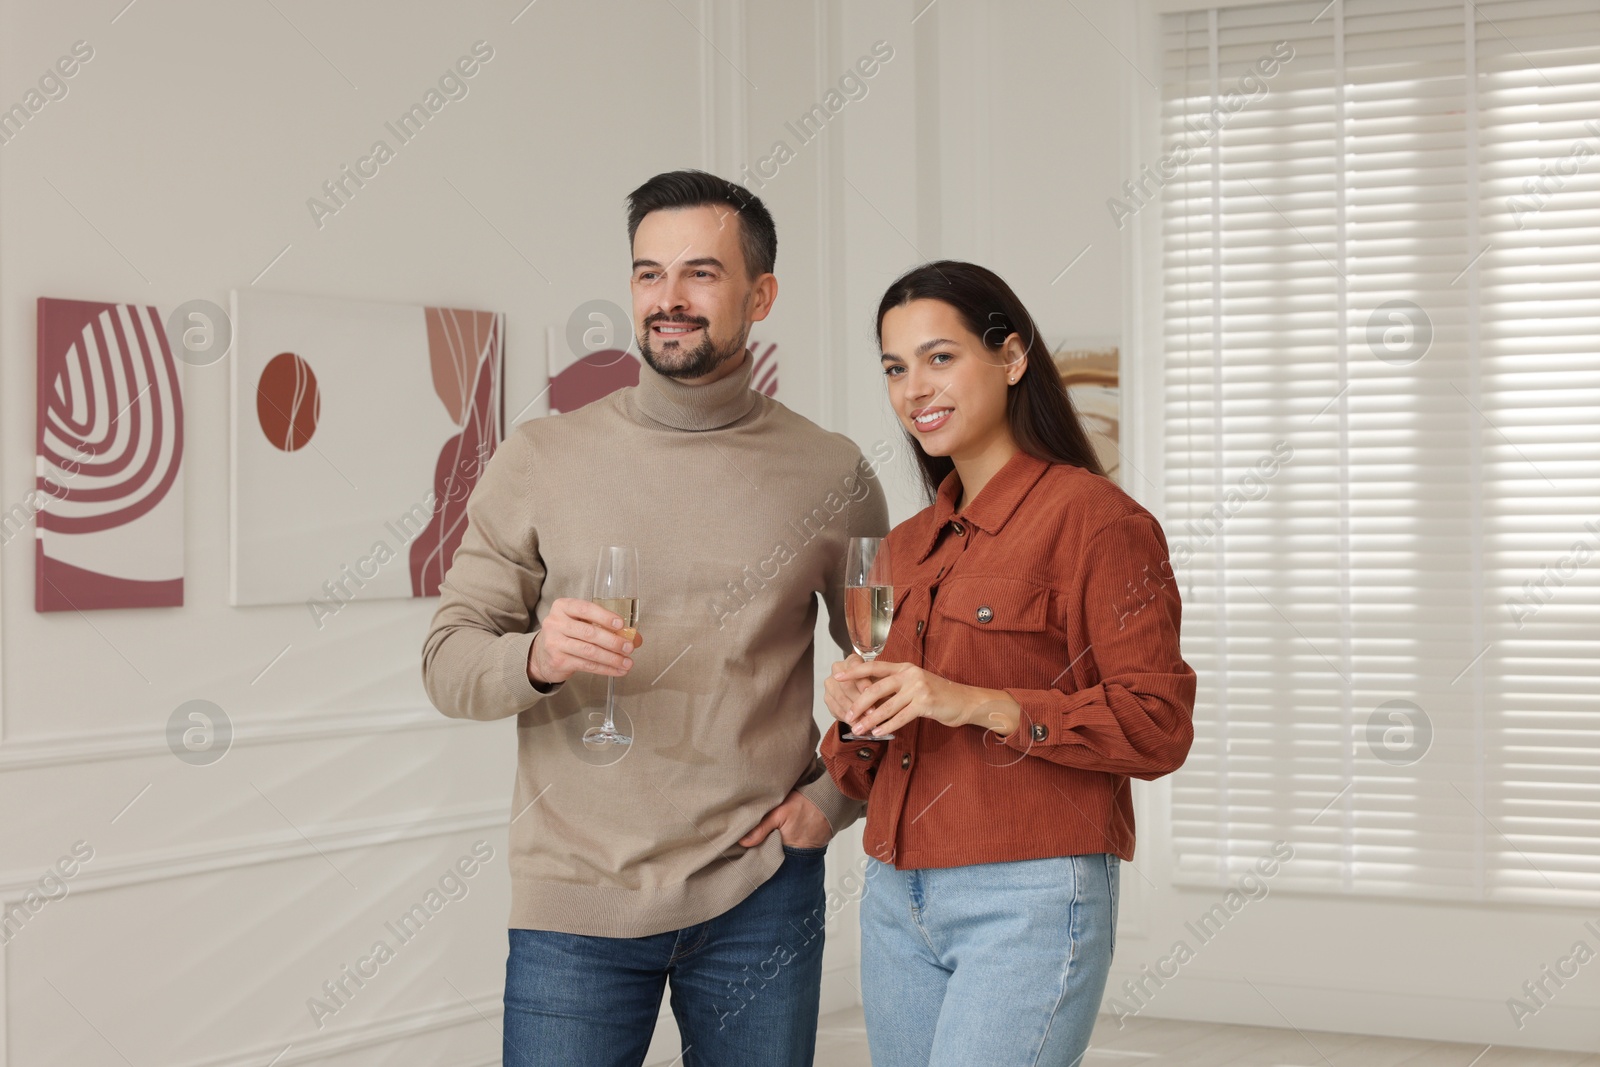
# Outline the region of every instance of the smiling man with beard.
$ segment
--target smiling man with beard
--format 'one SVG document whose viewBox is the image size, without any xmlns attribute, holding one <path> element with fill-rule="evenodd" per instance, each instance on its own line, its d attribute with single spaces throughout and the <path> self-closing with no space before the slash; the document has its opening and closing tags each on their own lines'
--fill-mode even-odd
<svg viewBox="0 0 1600 1067">
<path fill-rule="evenodd" d="M 423 680 L 433 703 L 448 716 L 486 720 L 517 716 L 518 759 L 509 835 L 512 894 L 505 996 L 504 1061 L 507 1067 L 621 1067 L 643 1063 L 668 983 L 687 1067 L 809 1065 L 815 1046 L 825 909 L 823 855 L 832 836 L 859 816 L 862 805 L 841 795 L 817 755 L 813 647 L 819 600 L 827 605 L 830 636 L 845 655 L 850 649 L 842 604 L 847 538 L 888 533 L 885 497 L 857 446 L 750 388 L 749 328 L 769 314 L 777 295 L 775 226 L 762 201 L 738 185 L 697 170 L 653 177 L 628 197 L 634 324 L 643 359 L 639 382 L 575 411 L 519 424 L 493 455 L 467 504 L 468 523 L 423 649 Z M 620 617 L 590 601 L 598 551 L 613 543 L 636 546 L 640 562 L 638 636 L 625 641 Z M 739 586 L 751 563 L 772 558 L 795 514 L 820 516 L 820 534 L 786 555 L 773 577 Z M 607 678 L 615 678 L 619 728 L 634 739 L 626 749 L 597 751 L 582 738 L 604 704 Z M 713 611 L 732 585 L 742 588 L 739 612 Z"/>
</svg>

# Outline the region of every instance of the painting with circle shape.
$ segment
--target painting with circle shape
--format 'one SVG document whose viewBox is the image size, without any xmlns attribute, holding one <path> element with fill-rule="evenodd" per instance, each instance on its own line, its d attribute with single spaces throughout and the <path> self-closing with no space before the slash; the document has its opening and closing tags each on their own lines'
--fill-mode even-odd
<svg viewBox="0 0 1600 1067">
<path fill-rule="evenodd" d="M 256 384 L 256 413 L 264 435 L 272 444 L 286 452 L 292 452 L 304 446 L 315 431 L 320 409 L 320 398 L 314 373 L 304 359 L 290 352 L 283 352 L 269 359 Z"/>
<path fill-rule="evenodd" d="M 503 437 L 504 316 L 496 312 L 367 301 L 236 291 L 231 299 L 235 341 L 232 359 L 232 604 L 303 604 L 316 628 L 324 628 L 350 603 L 383 598 L 435 596 L 466 528 L 466 499 Z"/>
<path fill-rule="evenodd" d="M 160 314 L 154 306 L 44 298 L 37 300 L 36 454 L 34 491 L 27 506 L 35 529 L 35 609 L 40 612 L 179 606 L 183 605 L 184 519 L 182 466 L 185 429 L 181 363 L 174 359 Z M 8 536 L 15 512 L 6 519 Z"/>
</svg>

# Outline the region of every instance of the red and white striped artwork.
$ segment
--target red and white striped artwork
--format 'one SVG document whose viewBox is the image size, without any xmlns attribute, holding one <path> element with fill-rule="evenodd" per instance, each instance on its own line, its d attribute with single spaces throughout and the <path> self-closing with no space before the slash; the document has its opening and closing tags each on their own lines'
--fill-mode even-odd
<svg viewBox="0 0 1600 1067">
<path fill-rule="evenodd" d="M 778 361 L 776 355 L 777 344 L 769 341 L 757 356 L 758 342 L 751 342 L 748 347 L 750 357 L 755 361 L 752 369 L 751 386 L 753 390 L 769 397 L 776 397 L 778 385 Z"/>
<path fill-rule="evenodd" d="M 181 605 L 183 601 L 184 518 L 181 467 L 185 437 L 180 363 L 173 358 L 159 313 L 151 306 L 40 298 L 37 303 L 36 492 L 35 608 L 39 612 Z"/>
</svg>

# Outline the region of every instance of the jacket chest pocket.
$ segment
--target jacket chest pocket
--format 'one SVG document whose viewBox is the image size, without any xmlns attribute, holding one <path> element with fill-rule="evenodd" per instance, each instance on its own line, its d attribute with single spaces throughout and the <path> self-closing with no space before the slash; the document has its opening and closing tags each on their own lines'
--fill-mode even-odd
<svg viewBox="0 0 1600 1067">
<path fill-rule="evenodd" d="M 951 681 L 994 688 L 1047 686 L 1062 674 L 1064 644 L 1050 626 L 1053 592 L 1047 587 L 1025 579 L 1003 576 L 964 575 L 950 579 L 935 592 L 933 615 L 940 629 L 937 653 L 929 658 L 962 667 L 959 677 L 949 675 Z"/>
<path fill-rule="evenodd" d="M 1050 590 L 1027 580 L 997 576 L 959 576 L 939 587 L 933 608 L 938 615 L 982 632 L 1037 632 L 1046 630 L 1049 622 Z"/>
</svg>

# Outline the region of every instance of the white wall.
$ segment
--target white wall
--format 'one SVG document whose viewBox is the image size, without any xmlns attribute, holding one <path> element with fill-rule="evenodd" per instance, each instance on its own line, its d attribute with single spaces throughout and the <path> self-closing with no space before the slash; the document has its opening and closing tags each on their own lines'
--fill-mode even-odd
<svg viewBox="0 0 1600 1067">
<path fill-rule="evenodd" d="M 227 363 L 187 370 L 186 607 L 170 610 L 35 614 L 30 537 L 13 539 L 0 555 L 0 898 L 18 899 L 80 839 L 95 850 L 64 900 L 46 905 L 5 948 L 0 975 L 0 1067 L 69 1063 L 264 1064 L 362 1064 L 388 1062 L 455 1067 L 496 1062 L 509 890 L 504 849 L 515 741 L 511 723 L 457 723 L 431 709 L 420 686 L 419 653 L 434 601 L 355 603 L 318 630 L 301 607 L 227 607 Z M 0 154 L 0 499 L 8 508 L 32 488 L 34 300 L 41 296 L 155 303 L 163 311 L 197 296 L 225 306 L 231 287 L 488 308 L 508 313 L 507 415 L 518 413 L 545 389 L 546 332 L 591 298 L 628 303 L 624 194 L 655 171 L 699 165 L 733 177 L 873 44 L 844 23 L 841 3 L 785 4 L 719 0 L 361 4 L 39 3 L 0 1 L 0 98 L 8 107 L 75 40 L 89 41 L 95 55 Z M 779 307 L 756 335 L 781 344 L 781 400 L 827 426 L 844 425 L 835 343 L 844 333 L 846 207 L 837 132 L 831 128 L 761 190 L 780 223 Z M 483 874 L 322 1029 L 305 1004 L 480 838 L 496 850 Z M 453 101 L 336 215 L 315 225 L 305 203 L 479 39 L 495 48 L 463 99 Z M 163 732 L 174 707 L 196 697 L 220 704 L 238 731 L 231 752 L 210 767 L 184 765 L 167 750 Z M 824 1008 L 855 1000 L 853 922 L 835 919 Z M 872 80 L 870 97 L 909 92 L 909 48 Z M 676 1056 L 670 1022 L 659 1033 L 652 1062 Z"/>
<path fill-rule="evenodd" d="M 545 334 L 586 299 L 627 300 L 622 196 L 652 172 L 693 164 L 739 179 L 783 138 L 795 154 L 757 189 L 778 217 L 780 301 L 761 335 L 781 342 L 783 401 L 868 448 L 901 436 L 885 402 L 870 329 L 877 298 L 893 276 L 926 257 L 972 258 L 998 269 L 1056 337 L 1123 339 L 1132 491 L 1160 508 L 1150 230 L 1117 231 L 1103 203 L 1150 153 L 1150 16 L 1113 0 L 1057 5 L 975 0 L 708 0 L 429 4 L 58 4 L 0 0 L 0 105 L 9 106 L 74 40 L 89 40 L 96 56 L 0 155 L 0 503 L 8 507 L 32 487 L 34 299 L 42 295 L 171 305 L 240 287 L 497 308 L 508 313 L 507 414 L 519 412 L 545 388 Z M 95 848 L 67 900 L 47 905 L 2 952 L 0 1067 L 160 1062 L 181 1065 L 267 1063 L 369 1064 L 392 1060 L 443 1067 L 496 1063 L 508 888 L 502 861 L 514 741 L 510 724 L 459 724 L 427 706 L 416 663 L 433 602 L 359 602 L 319 632 L 302 609 L 227 607 L 227 365 L 188 370 L 187 607 L 168 611 L 35 615 L 27 537 L 0 551 L 0 895 L 15 900 L 79 839 Z M 1576 913 L 1273 895 L 1249 910 L 1158 995 L 1147 1014 L 1581 1048 L 1600 997 L 1587 974 L 1520 1034 L 1511 1031 L 1503 1000 L 1578 937 Z M 1140 851 L 1126 875 L 1114 986 L 1157 958 L 1215 896 L 1171 885 L 1164 785 L 1139 786 Z M 472 889 L 320 1031 L 304 1002 L 481 837 L 497 852 Z M 304 202 L 478 39 L 496 55 L 426 131 L 319 230 Z M 211 767 L 187 767 L 167 752 L 163 731 L 171 710 L 193 697 L 221 704 L 238 730 L 232 752 Z M 895 54 L 821 137 L 801 146 L 786 128 L 881 39 Z M 830 926 L 824 1010 L 853 1001 L 857 946 L 852 893 Z M 908 462 L 886 474 L 895 522 L 922 507 Z M 859 826 L 829 856 L 832 884 L 859 864 Z M 652 1063 L 675 1056 L 670 1021 L 659 1030 Z M 819 624 L 818 672 L 834 655 Z"/>
</svg>

